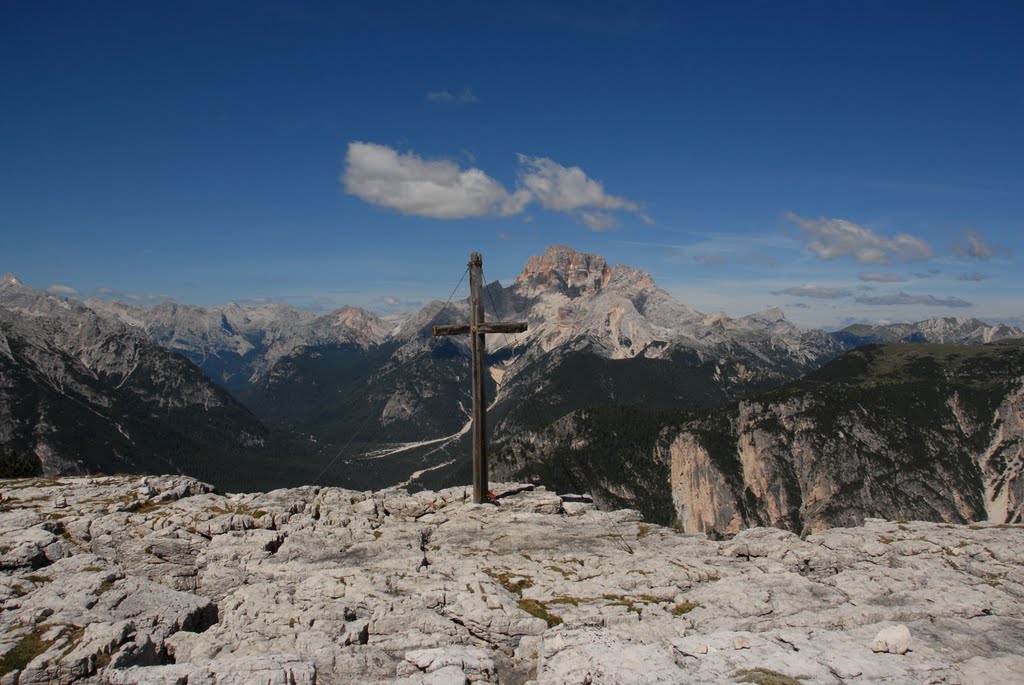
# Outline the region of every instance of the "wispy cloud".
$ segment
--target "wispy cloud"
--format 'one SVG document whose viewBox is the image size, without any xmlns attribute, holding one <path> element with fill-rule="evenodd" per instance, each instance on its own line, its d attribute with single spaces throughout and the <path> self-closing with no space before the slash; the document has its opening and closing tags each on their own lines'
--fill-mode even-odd
<svg viewBox="0 0 1024 685">
<path fill-rule="evenodd" d="M 583 211 L 579 213 L 580 221 L 594 232 L 603 232 L 611 230 L 618 226 L 618 220 L 613 216 L 606 212 L 596 211 Z"/>
<path fill-rule="evenodd" d="M 341 178 L 347 192 L 365 201 L 410 215 L 441 219 L 459 219 L 488 216 L 510 216 L 522 214 L 528 205 L 535 201 L 548 210 L 571 214 L 593 231 L 607 231 L 618 226 L 618 220 L 610 211 L 634 212 L 645 222 L 651 221 L 635 202 L 606 192 L 601 182 L 591 178 L 578 167 L 565 167 L 547 158 L 518 155 L 519 170 L 516 189 L 510 190 L 477 167 L 464 168 L 449 159 L 427 160 L 412 152 L 402 153 L 386 145 L 356 141 L 348 145 L 345 168 Z"/>
<path fill-rule="evenodd" d="M 424 303 L 423 300 L 414 298 L 402 298 L 390 295 L 378 298 L 376 303 L 384 309 L 391 312 L 414 309 L 418 307 L 422 307 Z"/>
<path fill-rule="evenodd" d="M 174 299 L 172 295 L 164 293 L 158 294 L 132 293 L 123 293 L 122 297 L 131 301 L 149 303 L 170 301 Z"/>
<path fill-rule="evenodd" d="M 790 287 L 774 293 L 800 297 L 804 297 L 820 299 L 835 299 L 849 296 L 851 294 L 848 290 L 811 284 L 807 285 Z"/>
<path fill-rule="evenodd" d="M 855 299 L 857 303 L 873 305 L 920 305 L 957 308 L 972 307 L 972 303 L 956 297 L 947 297 L 941 298 L 924 294 L 910 294 L 903 291 L 893 294 L 874 296 L 860 296 Z"/>
<path fill-rule="evenodd" d="M 958 280 L 963 281 L 974 282 L 978 282 L 989 279 L 989 276 L 983 273 L 979 272 L 973 272 L 971 273 L 966 273 L 958 275 Z"/>
<path fill-rule="evenodd" d="M 941 269 L 935 268 L 930 268 L 925 272 L 917 272 L 910 274 L 916 278 L 922 279 L 931 278 L 938 275 L 942 273 Z"/>
<path fill-rule="evenodd" d="M 724 255 L 718 254 L 700 254 L 693 257 L 694 262 L 708 266 L 715 266 L 723 264 L 725 261 Z"/>
<path fill-rule="evenodd" d="M 804 218 L 790 212 L 784 215 L 801 229 L 805 246 L 818 257 L 829 260 L 851 255 L 859 264 L 889 264 L 893 261 L 909 262 L 926 260 L 936 256 L 931 247 L 921 239 L 902 232 L 888 238 L 870 229 L 844 219 L 816 218 Z"/>
<path fill-rule="evenodd" d="M 953 243 L 953 251 L 957 256 L 970 259 L 983 260 L 988 260 L 993 257 L 995 253 L 991 247 L 987 245 L 980 235 L 973 231 L 967 231 L 965 234 L 966 243 Z"/>
<path fill-rule="evenodd" d="M 540 240 L 540 235 L 534 232 L 528 233 L 514 233 L 505 231 L 497 232 L 499 239 L 506 241 L 517 241 L 536 242 Z"/>
<path fill-rule="evenodd" d="M 63 296 L 70 296 L 79 293 L 76 289 L 66 285 L 55 283 L 46 288 L 46 292 L 56 295 Z"/>
<path fill-rule="evenodd" d="M 895 274 L 869 273 L 862 273 L 864 272 L 858 274 L 859 280 L 869 282 L 881 282 L 885 283 L 904 282 L 904 278 Z"/>
<path fill-rule="evenodd" d="M 107 299 L 148 304 L 175 300 L 175 296 L 165 293 L 153 294 L 125 292 L 105 287 L 99 287 L 94 289 L 91 293 L 84 293 L 83 296 L 92 296 Z"/>
<path fill-rule="evenodd" d="M 446 90 L 437 90 L 427 91 L 425 95 L 426 100 L 433 103 L 448 104 L 474 104 L 479 103 L 479 99 L 471 89 L 467 87 L 460 92 L 456 93 Z"/>
</svg>

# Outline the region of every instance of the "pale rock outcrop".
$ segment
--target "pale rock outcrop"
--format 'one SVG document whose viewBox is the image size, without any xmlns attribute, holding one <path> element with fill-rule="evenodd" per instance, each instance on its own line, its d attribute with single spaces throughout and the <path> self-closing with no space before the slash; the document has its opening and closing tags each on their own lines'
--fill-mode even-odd
<svg viewBox="0 0 1024 685">
<path fill-rule="evenodd" d="M 527 485 L 493 484 L 497 504 L 471 505 L 465 488 L 410 494 L 395 490 L 371 493 L 314 487 L 226 496 L 183 476 L 3 481 L 4 510 L 0 514 L 0 654 L 12 670 L 0 676 L 2 683 L 222 684 L 459 683 L 603 684 L 729 682 L 742 678 L 799 678 L 802 683 L 1009 683 L 1024 667 L 1024 527 L 868 520 L 862 527 L 829 529 L 805 538 L 774 528 L 749 528 L 722 542 L 646 523 L 632 510 L 599 512 L 590 503 Z"/>
<path fill-rule="evenodd" d="M 911 635 L 910 631 L 906 626 L 901 624 L 884 628 L 877 634 L 872 644 L 872 651 L 877 652 L 884 652 L 901 655 L 906 654 L 910 647 L 911 639 Z"/>
</svg>

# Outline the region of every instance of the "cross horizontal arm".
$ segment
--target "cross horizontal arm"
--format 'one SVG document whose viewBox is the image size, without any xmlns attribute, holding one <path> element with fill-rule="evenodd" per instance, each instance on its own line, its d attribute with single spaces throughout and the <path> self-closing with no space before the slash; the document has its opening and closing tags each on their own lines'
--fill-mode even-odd
<svg viewBox="0 0 1024 685">
<path fill-rule="evenodd" d="M 435 325 L 433 328 L 433 333 L 434 337 L 452 335 L 461 335 L 471 333 L 471 326 L 468 324 L 462 324 L 460 325 Z"/>
<path fill-rule="evenodd" d="M 485 334 L 500 333 L 515 333 L 527 331 L 527 322 L 487 322 L 476 325 L 476 332 Z"/>
<path fill-rule="evenodd" d="M 434 325 L 433 330 L 433 336 L 461 335 L 473 333 L 483 334 L 506 333 L 515 333 L 527 331 L 527 322 L 488 322 L 486 323 L 479 323 L 475 327 L 469 324 L 449 325 Z"/>
</svg>

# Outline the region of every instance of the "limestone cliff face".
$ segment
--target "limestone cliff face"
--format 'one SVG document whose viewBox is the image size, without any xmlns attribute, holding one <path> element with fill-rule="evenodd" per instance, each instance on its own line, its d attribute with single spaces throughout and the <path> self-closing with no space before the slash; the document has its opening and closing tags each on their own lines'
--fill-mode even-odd
<svg viewBox="0 0 1024 685">
<path fill-rule="evenodd" d="M 990 432 L 993 440 L 980 456 L 978 462 L 985 476 L 986 509 L 990 520 L 996 522 L 1024 521 L 1024 437 L 1024 383 L 1016 391 L 1009 394 L 996 411 Z"/>
<path fill-rule="evenodd" d="M 673 442 L 670 449 L 671 459 L 671 485 L 674 503 L 677 508 L 677 521 L 685 531 L 718 532 L 730 535 L 739 532 L 744 526 L 744 519 L 737 507 L 730 484 L 724 473 L 715 466 L 707 449 L 689 434 L 684 434 Z"/>
<path fill-rule="evenodd" d="M 768 525 L 799 531 L 816 531 L 830 526 L 859 524 L 867 517 L 965 522 L 987 520 L 998 524 L 1024 521 L 1024 419 L 1024 347 L 1014 345 L 991 346 L 970 354 L 922 344 L 915 349 L 874 348 L 849 354 L 793 386 L 687 422 L 669 447 L 673 501 L 678 519 L 686 531 L 730 534 L 745 526 Z M 834 367 L 852 364 L 854 371 Z"/>
<path fill-rule="evenodd" d="M 530 258 L 515 282 L 520 285 L 565 290 L 576 290 L 580 292 L 590 292 L 598 290 L 607 285 L 612 276 L 612 270 L 602 256 L 578 252 L 566 246 L 551 246 L 541 255 L 535 255 Z"/>
</svg>

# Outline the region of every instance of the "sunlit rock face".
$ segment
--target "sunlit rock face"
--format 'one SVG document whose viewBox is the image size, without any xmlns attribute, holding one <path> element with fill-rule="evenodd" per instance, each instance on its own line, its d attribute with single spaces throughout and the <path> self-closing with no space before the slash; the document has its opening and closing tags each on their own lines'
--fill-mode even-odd
<svg viewBox="0 0 1024 685">
<path fill-rule="evenodd" d="M 5 481 L 0 488 L 0 629 L 5 683 L 443 683 L 639 683 L 730 682 L 744 672 L 811 683 L 1013 682 L 1024 667 L 1024 528 L 868 520 L 863 527 L 829 529 L 804 538 L 775 528 L 749 529 L 722 543 L 645 522 L 633 511 L 599 512 L 584 498 L 517 484 L 492 484 L 496 504 L 472 505 L 465 490 L 363 492 L 315 487 L 226 496 L 191 478 L 163 476 Z"/>
<path fill-rule="evenodd" d="M 535 255 L 530 258 L 515 282 L 523 290 L 551 289 L 576 295 L 596 292 L 608 284 L 612 276 L 612 270 L 604 258 L 598 255 L 577 252 L 571 248 L 563 246 L 551 246 L 541 255 Z"/>
</svg>

